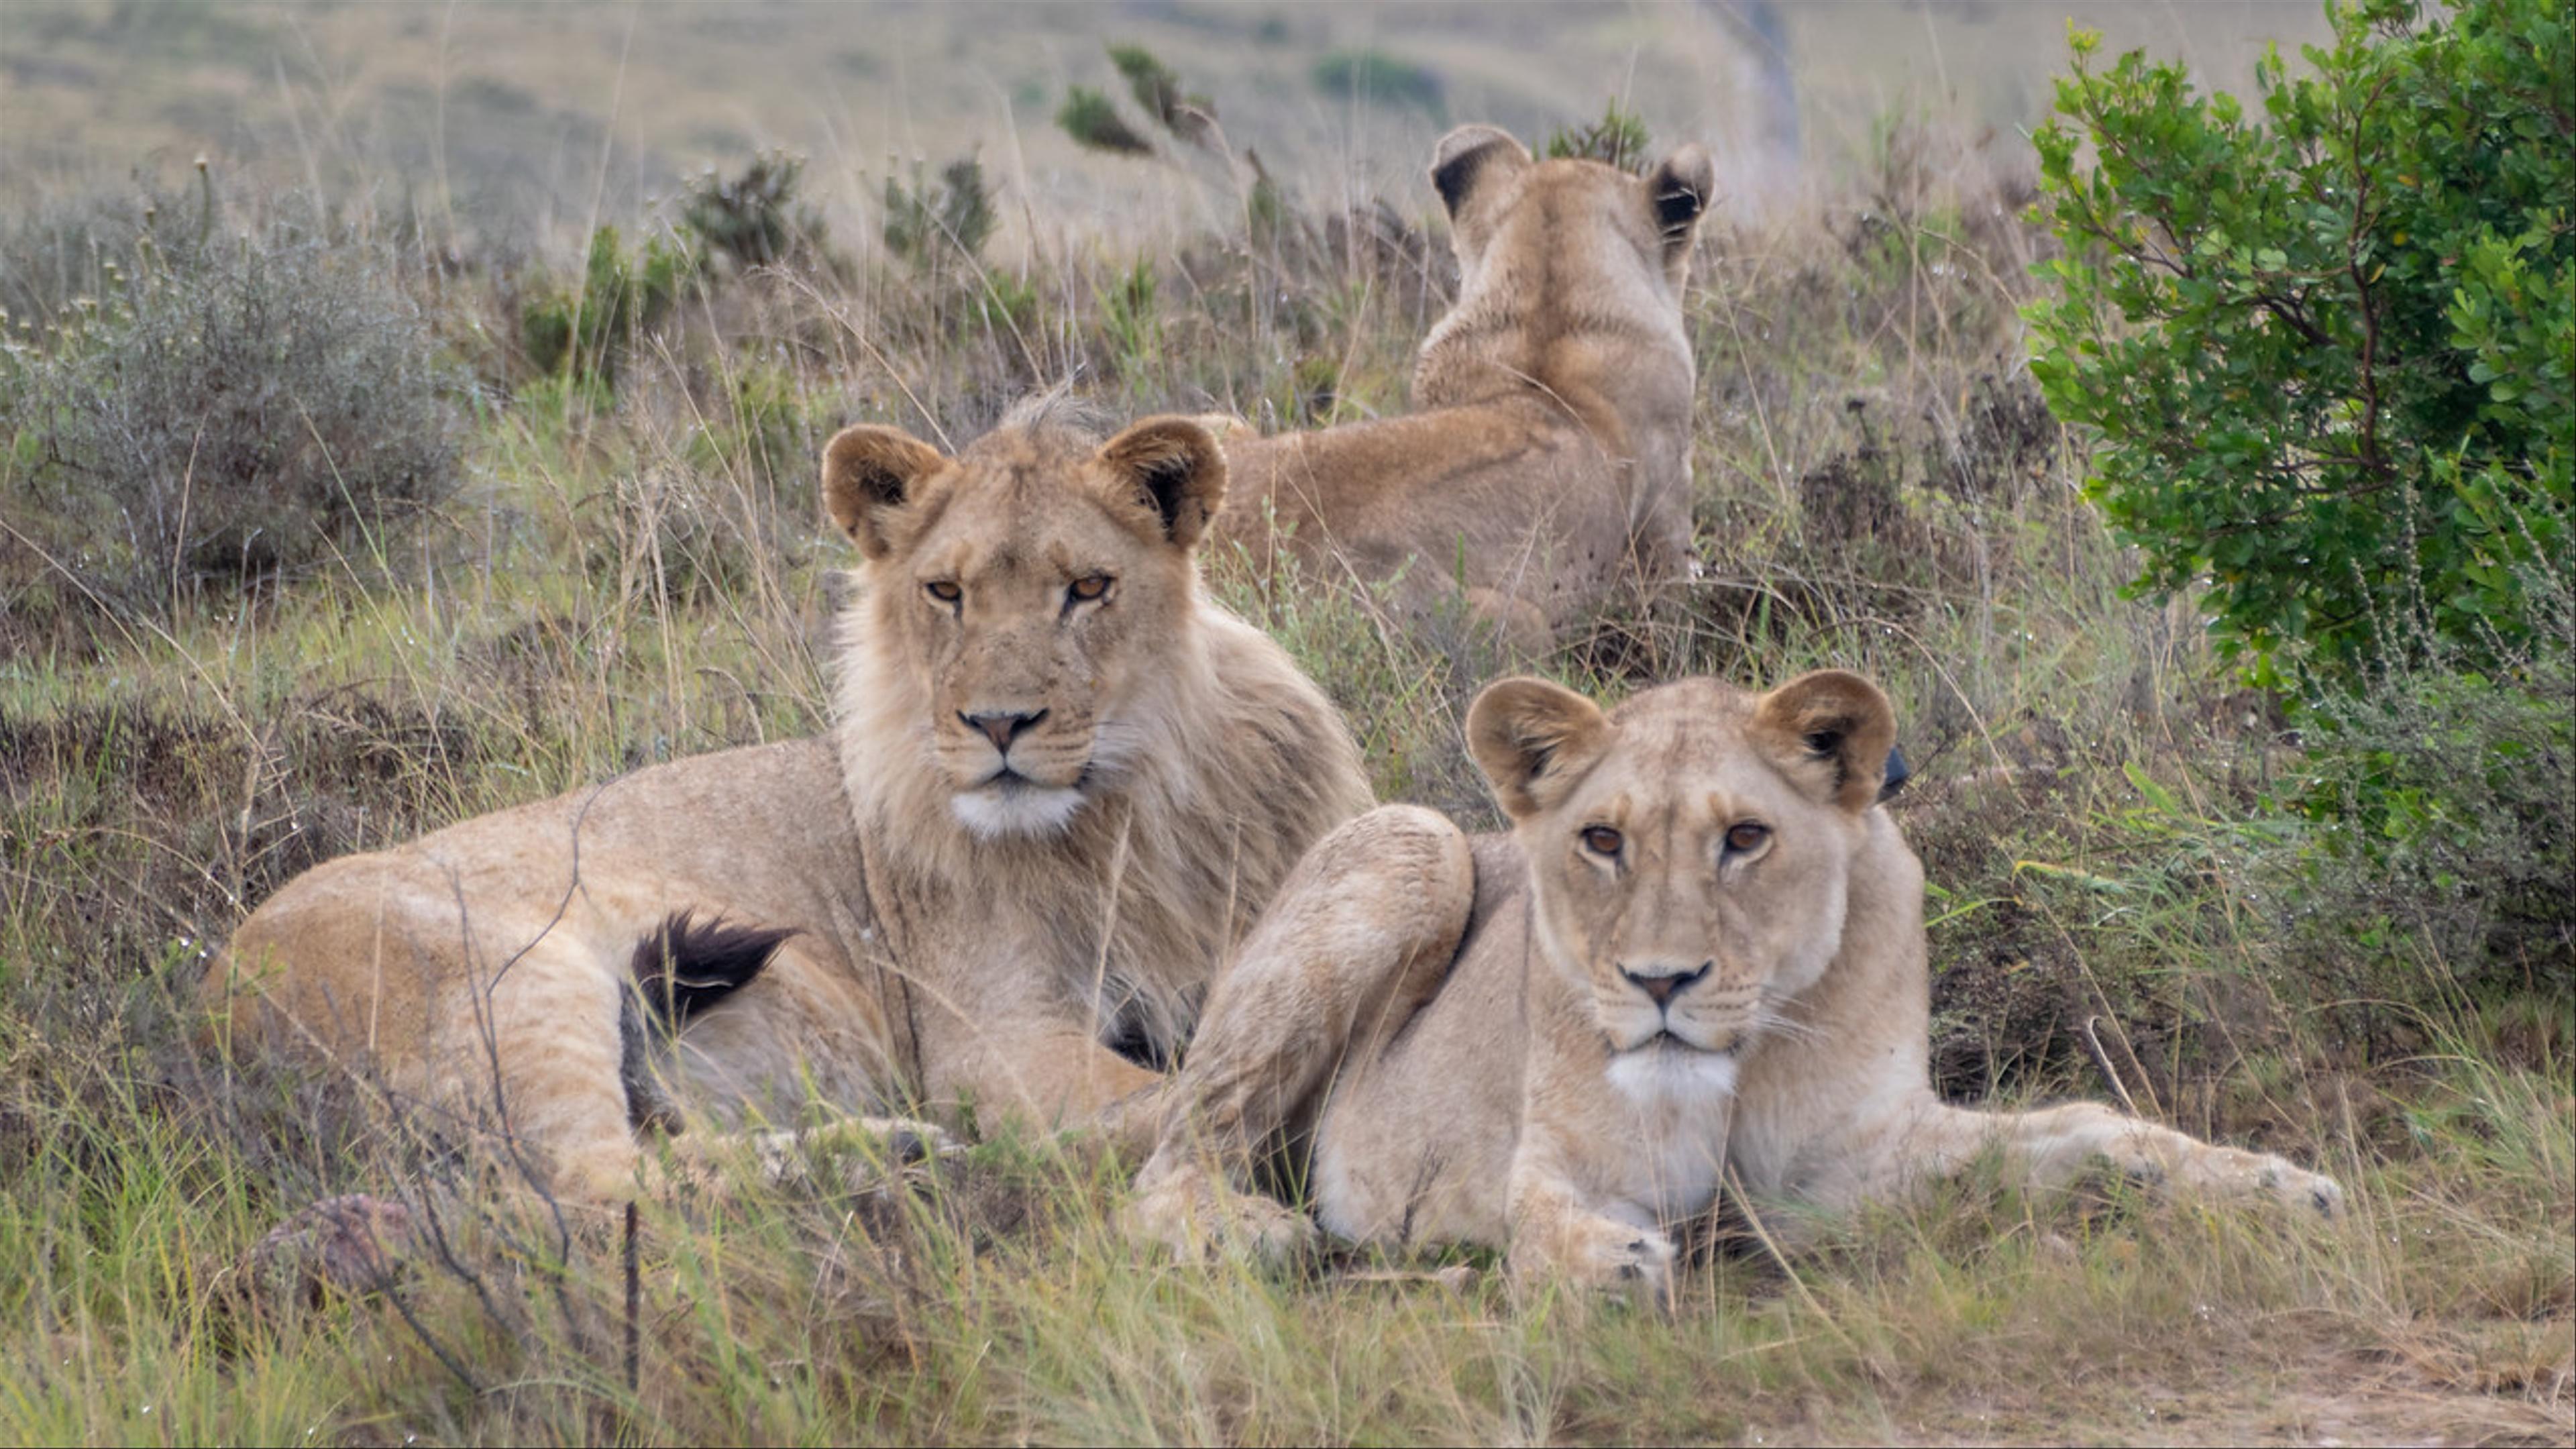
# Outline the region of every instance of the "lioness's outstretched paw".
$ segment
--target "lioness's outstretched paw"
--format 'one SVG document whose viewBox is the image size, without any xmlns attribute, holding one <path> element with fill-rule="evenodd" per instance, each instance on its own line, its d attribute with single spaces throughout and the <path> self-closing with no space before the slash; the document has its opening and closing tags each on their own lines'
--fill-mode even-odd
<svg viewBox="0 0 2576 1449">
<path fill-rule="evenodd" d="M 2160 1172 L 2151 1167 L 2142 1174 L 2152 1181 L 2170 1173 L 2170 1187 L 2209 1199 L 2269 1199 L 2294 1213 L 2319 1215 L 2331 1219 L 2340 1217 L 2344 1209 L 2344 1190 L 2331 1178 L 2307 1170 L 2273 1154 L 2194 1143 L 2181 1150 Z"/>
<path fill-rule="evenodd" d="M 1662 1232 L 1595 1215 L 1567 1223 L 1547 1235 L 1514 1245 L 1508 1262 L 1515 1277 L 1557 1277 L 1590 1289 L 1641 1296 L 1662 1303 L 1668 1293 L 1677 1250 Z"/>
<path fill-rule="evenodd" d="M 2316 1214 L 2328 1219 L 2341 1219 L 2345 1210 L 2345 1192 L 2334 1179 L 2302 1168 L 2276 1155 L 2245 1153 L 2253 1161 L 2240 1171 L 2250 1173 L 2252 1191 L 2272 1197 L 2293 1212 Z"/>
<path fill-rule="evenodd" d="M 1186 1262 L 1221 1257 L 1245 1258 L 1267 1266 L 1302 1260 L 1314 1250 L 1320 1235 L 1312 1220 L 1266 1197 L 1238 1192 L 1197 1166 L 1156 1173 L 1142 1184 L 1119 1214 L 1119 1228 L 1131 1241 L 1158 1246 Z"/>
</svg>

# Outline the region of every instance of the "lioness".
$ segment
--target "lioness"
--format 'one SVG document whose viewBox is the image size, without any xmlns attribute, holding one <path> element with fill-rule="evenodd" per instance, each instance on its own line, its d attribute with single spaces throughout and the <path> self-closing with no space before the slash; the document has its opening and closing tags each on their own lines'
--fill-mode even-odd
<svg viewBox="0 0 2576 1449">
<path fill-rule="evenodd" d="M 1357 752 L 1332 705 L 1269 639 L 1204 598 L 1193 554 L 1224 493 L 1225 461 L 1205 429 L 1181 419 L 1146 420 L 1108 439 L 1061 403 L 1040 402 L 953 458 L 892 427 L 854 426 L 830 440 L 822 464 L 824 503 L 862 556 L 843 626 L 837 726 L 827 737 L 688 758 L 313 868 L 247 919 L 207 979 L 238 1035 L 315 1054 L 436 1109 L 499 1117 L 566 1196 L 607 1199 L 635 1187 L 640 1131 L 675 1114 L 793 1113 L 811 1098 L 852 1113 L 908 1101 L 1145 1133 L 1151 1120 L 1117 1106 L 1154 1082 L 1191 1024 L 1211 973 L 1308 844 L 1371 801 Z"/>
<path fill-rule="evenodd" d="M 1409 563 L 1405 586 L 1415 606 L 1462 584 L 1467 602 L 1531 648 L 1545 645 L 1553 628 L 1618 586 L 1675 574 L 1691 559 L 1690 424 L 1696 377 L 1681 305 L 1694 233 L 1714 191 L 1713 165 L 1701 149 L 1686 145 L 1642 179 L 1593 160 L 1535 160 L 1516 139 L 1490 126 L 1463 126 L 1438 142 L 1429 176 L 1450 216 L 1461 290 L 1417 353 L 1412 414 L 1305 433 L 1227 442 L 1235 482 L 1215 535 L 1245 542 L 1265 568 L 1284 531 L 1293 554 L 1322 572 L 1381 581 Z"/>
<path fill-rule="evenodd" d="M 1214 994 L 1129 1213 L 1130 1230 L 1185 1250 L 1212 1238 L 1278 1251 L 1312 1231 L 1281 1206 L 1238 1194 L 1255 1148 L 1283 1129 L 1313 1128 L 1311 1190 L 1322 1225 L 1347 1240 L 1507 1243 L 1513 1270 L 1659 1288 L 1668 1279 L 1672 1225 L 1706 1211 L 1730 1169 L 1753 1200 L 1797 1199 L 1831 1210 L 1898 1194 L 1995 1146 L 2033 1181 L 2062 1184 L 2098 1157 L 2133 1175 L 2185 1188 L 2261 1194 L 2335 1213 L 2337 1184 L 2276 1157 L 2227 1149 L 2084 1102 L 2022 1113 L 1961 1111 L 1936 1100 L 1927 1083 L 1928 984 L 1920 865 L 1877 800 L 1894 730 L 1886 698 L 1857 675 L 1819 671 L 1757 697 L 1705 678 L 1641 692 L 1610 715 L 1565 688 L 1525 678 L 1490 685 L 1470 707 L 1468 742 L 1515 830 L 1470 841 L 1442 816 L 1411 807 L 1380 808 L 1329 834 L 1300 864 Z"/>
</svg>

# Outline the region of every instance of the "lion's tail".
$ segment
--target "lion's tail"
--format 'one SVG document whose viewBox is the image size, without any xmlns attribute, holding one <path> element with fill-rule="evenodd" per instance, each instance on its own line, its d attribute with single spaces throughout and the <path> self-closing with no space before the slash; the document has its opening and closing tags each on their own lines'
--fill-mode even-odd
<svg viewBox="0 0 2576 1449">
<path fill-rule="evenodd" d="M 798 930 L 727 923 L 721 915 L 700 923 L 691 909 L 675 911 L 637 943 L 628 968 L 636 990 L 626 994 L 620 1011 L 621 1071 L 631 1124 L 674 1132 L 681 1128 L 678 1110 L 651 1070 L 648 1032 L 668 1038 L 691 1018 L 710 1009 L 754 980 L 769 965 L 779 946 Z"/>
</svg>

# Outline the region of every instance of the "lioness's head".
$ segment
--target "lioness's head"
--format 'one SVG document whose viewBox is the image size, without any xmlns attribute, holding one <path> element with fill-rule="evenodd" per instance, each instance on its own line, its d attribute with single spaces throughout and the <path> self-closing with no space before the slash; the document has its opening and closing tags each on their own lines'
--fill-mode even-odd
<svg viewBox="0 0 2576 1449">
<path fill-rule="evenodd" d="M 1815 983 L 1842 944 L 1849 871 L 1880 791 L 1895 732 L 1889 704 L 1875 687 L 1851 673 L 1824 670 L 1755 696 L 1710 679 L 1691 679 L 1641 693 L 1608 714 L 1580 695 L 1541 680 L 1512 678 L 1487 687 L 1471 706 L 1466 727 L 1472 752 L 1514 825 L 1528 863 L 1540 954 L 1585 990 L 1611 1053 L 1611 1080 L 1634 1094 L 1689 1081 L 1719 1091 L 1731 1087 L 1740 1053 L 1769 1029 L 1796 1030 L 1780 1015 L 1784 1003 Z"/>
<path fill-rule="evenodd" d="M 898 723 L 946 785 L 954 815 L 979 837 L 1040 836 L 1063 831 L 1095 793 L 1114 785 L 1154 741 L 1128 721 L 1157 718 L 1147 693 L 1167 687 L 1192 617 L 1193 549 L 1221 500 L 1226 466 L 1207 430 L 1186 418 L 1149 418 L 1104 441 L 1064 404 L 1041 400 L 952 458 L 895 427 L 856 425 L 833 437 L 823 454 L 822 495 L 829 515 L 860 550 L 869 709 L 905 711 Z"/>
<path fill-rule="evenodd" d="M 1624 286 L 1642 286 L 1667 298 L 1676 314 L 1695 230 L 1715 195 L 1714 166 L 1696 145 L 1684 145 L 1642 178 L 1598 161 L 1570 158 L 1535 160 L 1520 142 L 1495 126 L 1471 125 L 1453 130 L 1436 145 L 1430 177 L 1451 219 L 1453 248 L 1460 264 L 1462 309 L 1484 292 L 1502 290 L 1524 297 L 1553 297 L 1569 309 L 1599 308 L 1617 316 L 1631 311 L 1615 293 Z"/>
</svg>

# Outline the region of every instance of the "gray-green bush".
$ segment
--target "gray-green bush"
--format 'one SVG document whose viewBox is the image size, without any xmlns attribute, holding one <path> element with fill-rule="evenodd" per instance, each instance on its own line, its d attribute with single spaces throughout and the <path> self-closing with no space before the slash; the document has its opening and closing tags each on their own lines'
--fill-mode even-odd
<svg viewBox="0 0 2576 1449">
<path fill-rule="evenodd" d="M 305 573 L 329 564 L 371 569 L 385 557 L 387 531 L 437 504 L 456 484 L 455 391 L 460 384 L 386 250 L 281 224 L 247 236 L 213 237 L 185 250 L 141 244 L 128 265 L 102 268 L 109 290 L 74 307 L 51 337 L 12 352 L 4 407 L 17 463 L 6 482 L 14 515 L 95 597 L 125 606 L 164 607 L 183 594 Z"/>
</svg>

